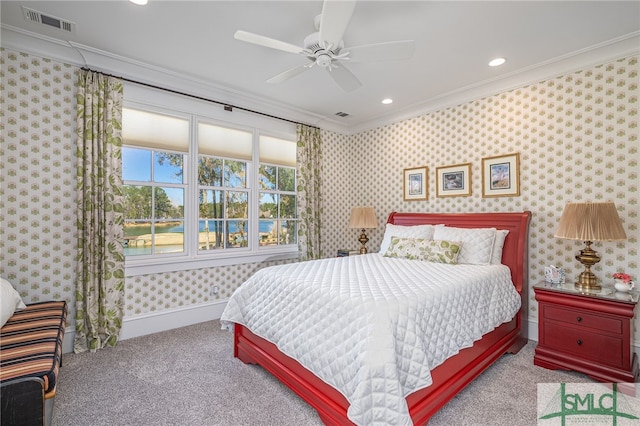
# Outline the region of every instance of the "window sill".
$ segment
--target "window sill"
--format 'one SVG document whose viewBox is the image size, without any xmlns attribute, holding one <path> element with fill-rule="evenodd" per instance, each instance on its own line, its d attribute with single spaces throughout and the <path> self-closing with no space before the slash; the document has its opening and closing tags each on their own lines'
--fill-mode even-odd
<svg viewBox="0 0 640 426">
<path fill-rule="evenodd" d="M 249 253 L 245 252 L 235 253 L 227 253 L 213 257 L 206 258 L 170 257 L 165 257 L 156 259 L 132 260 L 126 260 L 125 265 L 125 276 L 129 277 L 134 276 L 170 272 L 226 266 L 250 263 L 254 263 L 271 261 L 297 259 L 298 257 L 298 252 L 297 247 L 293 250 L 267 250 L 256 253 Z"/>
</svg>

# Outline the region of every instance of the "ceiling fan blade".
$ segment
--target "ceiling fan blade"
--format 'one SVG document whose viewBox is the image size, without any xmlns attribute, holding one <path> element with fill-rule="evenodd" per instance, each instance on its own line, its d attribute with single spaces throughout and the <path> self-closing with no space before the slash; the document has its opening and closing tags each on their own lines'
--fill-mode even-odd
<svg viewBox="0 0 640 426">
<path fill-rule="evenodd" d="M 301 65 L 283 72 L 267 80 L 267 82 L 273 84 L 277 84 L 287 80 L 296 76 L 300 74 L 309 69 L 310 69 L 310 65 Z"/>
<path fill-rule="evenodd" d="M 329 68 L 325 68 L 333 79 L 341 88 L 347 92 L 350 92 L 362 86 L 362 84 L 352 72 L 347 69 L 343 64 L 339 66 L 333 67 L 329 70 Z"/>
<path fill-rule="evenodd" d="M 281 41 L 267 37 L 240 30 L 235 32 L 234 37 L 235 39 L 259 45 L 266 47 L 284 51 L 294 53 L 301 54 L 306 50 L 302 47 L 296 46 L 292 44 Z"/>
<path fill-rule="evenodd" d="M 349 52 L 348 62 L 368 62 L 381 61 L 402 60 L 412 58 L 415 48 L 415 44 L 413 40 L 406 40 L 404 41 L 396 41 L 350 47 L 342 50 Z"/>
<path fill-rule="evenodd" d="M 356 5 L 356 0 L 350 0 L 338 1 L 334 0 L 325 0 L 323 6 L 320 20 L 319 35 L 319 39 L 322 44 L 324 42 L 336 46 L 342 39 L 345 31 L 350 20 Z"/>
</svg>

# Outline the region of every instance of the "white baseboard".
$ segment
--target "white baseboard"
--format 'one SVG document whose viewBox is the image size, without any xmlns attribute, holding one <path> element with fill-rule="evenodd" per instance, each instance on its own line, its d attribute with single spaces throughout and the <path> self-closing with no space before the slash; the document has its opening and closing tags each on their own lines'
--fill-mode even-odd
<svg viewBox="0 0 640 426">
<path fill-rule="evenodd" d="M 67 326 L 65 329 L 65 333 L 64 335 L 62 349 L 62 353 L 69 353 L 73 352 L 75 333 L 75 327 L 71 327 Z"/>
<path fill-rule="evenodd" d="M 203 322 L 215 320 L 220 318 L 228 300 L 224 300 L 204 303 L 196 305 L 133 316 L 123 318 L 123 323 L 119 340 L 123 340 L 169 330 Z M 66 327 L 63 343 L 63 353 L 68 353 L 73 352 L 73 345 L 75 334 L 75 327 Z"/>
<path fill-rule="evenodd" d="M 144 314 L 132 317 L 124 317 L 123 324 L 120 335 L 120 340 L 124 340 L 145 335 L 173 329 L 208 321 L 219 319 L 227 303 L 226 298 L 225 300 L 206 303 L 179 308 Z"/>
<path fill-rule="evenodd" d="M 538 340 L 538 322 L 531 319 L 528 319 L 528 339 L 537 342 Z"/>
</svg>

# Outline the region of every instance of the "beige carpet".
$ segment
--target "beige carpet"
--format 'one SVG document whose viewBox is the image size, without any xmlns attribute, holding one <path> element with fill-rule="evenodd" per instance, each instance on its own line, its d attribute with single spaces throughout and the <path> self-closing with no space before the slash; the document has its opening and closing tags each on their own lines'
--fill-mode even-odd
<svg viewBox="0 0 640 426">
<path fill-rule="evenodd" d="M 232 334 L 221 330 L 217 320 L 178 329 L 123 341 L 115 348 L 101 350 L 94 354 L 65 354 L 59 378 L 53 418 L 53 426 L 75 425 L 184 425 L 255 426 L 322 425 L 315 411 L 260 367 L 243 364 L 232 356 Z M 533 365 L 534 342 L 530 342 L 516 355 L 505 355 L 433 417 L 429 425 L 536 425 L 536 383 L 577 382 L 590 381 L 586 376 L 576 373 L 550 371 Z"/>
</svg>

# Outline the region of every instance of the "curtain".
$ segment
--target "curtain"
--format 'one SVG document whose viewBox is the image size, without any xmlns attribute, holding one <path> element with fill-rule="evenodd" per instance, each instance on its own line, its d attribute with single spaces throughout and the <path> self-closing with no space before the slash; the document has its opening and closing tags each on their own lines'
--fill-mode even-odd
<svg viewBox="0 0 640 426">
<path fill-rule="evenodd" d="M 298 241 L 300 260 L 318 259 L 322 257 L 320 232 L 321 228 L 321 217 L 322 209 L 320 189 L 321 185 L 321 162 L 322 158 L 320 129 L 298 123 L 297 128 L 297 211 L 299 220 Z"/>
<path fill-rule="evenodd" d="M 122 324 L 124 300 L 123 195 L 121 171 L 121 145 L 123 84 L 120 79 L 81 69 L 78 80 L 77 109 L 77 125 L 78 141 L 77 154 L 78 260 L 75 299 L 75 318 L 76 322 L 74 348 L 75 353 L 87 351 L 94 352 L 101 348 L 116 345 Z"/>
</svg>

